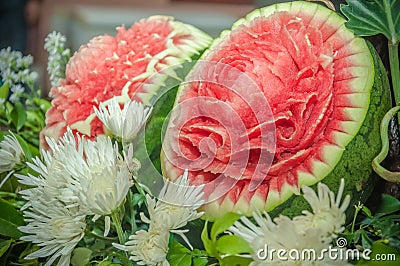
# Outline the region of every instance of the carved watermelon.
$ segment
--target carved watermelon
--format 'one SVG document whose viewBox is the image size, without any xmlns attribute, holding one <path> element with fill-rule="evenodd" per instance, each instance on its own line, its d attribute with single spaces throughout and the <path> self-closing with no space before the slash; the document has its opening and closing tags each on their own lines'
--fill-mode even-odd
<svg viewBox="0 0 400 266">
<path fill-rule="evenodd" d="M 166 69 L 173 70 L 183 62 L 189 62 L 196 58 L 208 47 L 212 40 L 210 36 L 191 25 L 176 21 L 172 17 L 160 16 L 152 16 L 134 23 L 128 30 L 123 26 L 117 28 L 116 36 L 103 35 L 95 37 L 87 44 L 82 46 L 71 58 L 66 67 L 66 78 L 61 80 L 61 85 L 52 88 L 50 93 L 53 97 L 52 106 L 46 114 L 46 126 L 41 133 L 41 144 L 45 147 L 44 135 L 58 139 L 65 133 L 68 126 L 74 131 L 93 139 L 98 136 L 105 133 L 104 126 L 94 113 L 93 107 L 97 108 L 101 102 L 108 103 L 113 97 L 117 97 L 119 103 L 123 105 L 132 98 L 145 104 L 149 105 L 152 98 L 163 86 L 169 76 L 162 72 Z"/>
<path fill-rule="evenodd" d="M 256 10 L 234 24 L 231 31 L 224 32 L 201 58 L 206 61 L 196 64 L 189 75 L 190 82 L 183 84 L 179 88 L 163 145 L 162 164 L 164 175 L 174 180 L 188 167 L 191 184 L 213 184 L 206 187 L 205 193 L 209 202 L 203 206 L 207 218 L 212 219 L 231 211 L 249 215 L 256 209 L 291 215 L 299 214 L 307 205 L 301 197 L 296 195 L 302 185 L 312 186 L 321 180 L 336 193 L 341 177 L 346 179 L 345 193 L 351 195 L 353 203 L 368 195 L 373 185 L 372 159 L 380 151 L 379 126 L 381 119 L 391 104 L 387 77 L 383 66 L 375 51 L 362 38 L 356 37 L 344 25 L 345 21 L 341 16 L 319 4 L 298 1 L 278 4 Z M 255 82 L 266 101 L 252 89 L 246 92 L 246 88 L 237 89 L 243 79 L 217 64 L 223 64 L 237 70 Z M 233 129 L 245 127 L 246 136 L 235 133 Z M 227 84 L 217 84 L 229 79 L 234 89 L 227 88 Z M 248 139 L 247 145 L 237 144 L 244 136 Z M 196 81 L 199 77 L 206 77 L 210 82 Z M 264 112 L 267 118 L 260 121 L 260 115 Z M 260 164 L 264 167 L 264 172 L 256 169 Z M 227 108 L 215 107 L 218 102 Z M 273 113 L 269 118 L 268 111 Z M 263 134 L 261 128 L 266 127 Z"/>
</svg>

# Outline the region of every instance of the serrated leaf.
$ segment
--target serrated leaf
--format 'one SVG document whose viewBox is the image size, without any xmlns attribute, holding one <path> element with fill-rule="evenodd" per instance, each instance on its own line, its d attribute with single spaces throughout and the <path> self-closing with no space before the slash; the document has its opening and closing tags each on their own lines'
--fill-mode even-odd
<svg viewBox="0 0 400 266">
<path fill-rule="evenodd" d="M 223 216 L 215 220 L 215 221 L 211 229 L 211 235 L 210 233 L 211 240 L 216 241 L 218 235 L 224 232 L 225 231 L 234 224 L 234 222 L 238 220 L 241 216 L 240 214 L 234 213 L 228 213 Z"/>
<path fill-rule="evenodd" d="M 218 251 L 224 254 L 234 255 L 244 253 L 248 253 L 252 252 L 252 250 L 248 243 L 245 240 L 238 236 L 234 235 L 223 235 L 218 239 L 216 243 L 216 247 Z"/>
<path fill-rule="evenodd" d="M 353 30 L 356 35 L 363 36 L 373 36 L 381 33 L 385 35 L 393 44 L 398 42 L 400 39 L 400 0 L 346 0 L 349 5 L 341 5 L 340 9 L 342 12 L 349 20 L 345 25 L 349 29 Z"/>
</svg>

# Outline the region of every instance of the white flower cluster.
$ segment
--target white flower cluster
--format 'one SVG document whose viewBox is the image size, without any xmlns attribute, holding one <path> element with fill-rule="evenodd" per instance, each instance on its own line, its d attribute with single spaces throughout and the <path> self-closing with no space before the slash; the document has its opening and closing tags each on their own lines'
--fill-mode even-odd
<svg viewBox="0 0 400 266">
<path fill-rule="evenodd" d="M 0 50 L 0 72 L 1 82 L 4 84 L 8 84 L 10 89 L 12 93 L 9 99 L 12 103 L 13 102 L 19 101 L 21 94 L 26 90 L 22 85 L 26 85 L 30 86 L 34 83 L 38 76 L 36 72 L 32 71 L 29 69 L 33 62 L 33 57 L 29 55 L 25 56 L 20 52 L 11 50 L 11 46 Z M 2 103 L 4 103 L 5 99 L 2 99 Z"/>
<path fill-rule="evenodd" d="M 21 161 L 21 157 L 25 155 L 23 150 L 20 144 L 15 136 L 11 132 L 11 135 L 6 135 L 2 141 L 0 143 L 0 173 L 11 171 L 15 166 L 17 164 Z"/>
<path fill-rule="evenodd" d="M 346 261 L 340 260 L 334 260 L 322 251 L 328 249 L 334 239 L 344 230 L 345 216 L 345 211 L 349 205 L 350 199 L 348 194 L 340 206 L 340 203 L 344 188 L 344 180 L 342 179 L 336 200 L 334 193 L 325 185 L 321 183 L 318 184 L 318 196 L 314 190 L 306 186 L 302 187 L 304 197 L 310 205 L 313 212 L 303 211 L 303 215 L 297 216 L 292 219 L 282 215 L 272 220 L 268 214 L 264 212 L 264 216 L 259 213 L 254 213 L 255 225 L 246 217 L 241 217 L 241 222 L 237 221 L 229 230 L 247 241 L 254 252 L 251 256 L 253 260 L 252 265 L 270 265 L 271 263 L 275 265 L 347 265 Z M 325 255 L 321 260 L 294 260 L 288 257 L 287 260 L 279 260 L 275 257 L 268 256 L 260 259 L 258 250 L 265 250 L 265 245 L 267 245 L 269 250 L 284 250 L 288 252 L 296 249 L 300 254 L 305 250 L 312 250 L 319 254 Z"/>
<path fill-rule="evenodd" d="M 0 174 L 5 172 L 9 172 L 0 182 L 0 190 L 2 187 L 13 174 L 15 172 L 14 168 L 19 164 L 20 164 L 25 154 L 20 144 L 15 135 L 10 132 L 10 135 L 6 135 L 0 143 Z"/>
<path fill-rule="evenodd" d="M 69 59 L 71 54 L 70 49 L 65 49 L 66 37 L 58 32 L 54 31 L 46 37 L 44 46 L 45 50 L 49 53 L 47 70 L 49 74 L 49 78 L 52 86 L 60 86 L 60 78 L 65 78 L 65 71 L 66 65 Z"/>
<path fill-rule="evenodd" d="M 99 108 L 94 107 L 94 110 L 97 116 L 102 122 L 110 133 L 115 136 L 121 139 L 125 142 L 131 142 L 136 136 L 147 120 L 151 112 L 152 108 L 150 107 L 146 107 L 142 104 L 135 101 L 130 101 L 124 105 L 122 110 L 118 101 L 117 97 L 113 97 L 112 99 L 107 102 L 100 103 Z"/>
<path fill-rule="evenodd" d="M 166 258 L 170 233 L 175 233 L 180 235 L 192 249 L 187 237 L 183 234 L 189 231 L 180 229 L 185 226 L 190 221 L 197 219 L 204 214 L 196 211 L 204 202 L 202 190 L 204 186 L 189 186 L 188 173 L 186 170 L 184 174 L 174 182 L 166 180 L 157 200 L 147 195 L 146 199 L 148 206 L 149 218 L 142 213 L 141 214 L 142 221 L 149 224 L 149 229 L 136 231 L 135 234 L 131 235 L 125 245 L 114 244 L 115 247 L 131 253 L 130 259 L 134 261 L 139 265 L 162 266 L 170 265 Z"/>
<path fill-rule="evenodd" d="M 22 239 L 36 243 L 42 248 L 26 257 L 27 259 L 52 256 L 46 265 L 50 265 L 56 258 L 61 257 L 57 265 L 69 265 L 70 254 L 75 246 L 83 236 L 86 225 L 84 217 L 91 215 L 96 219 L 102 216 L 107 217 L 122 204 L 132 184 L 132 173 L 128 170 L 134 158 L 122 157 L 119 153 L 118 146 L 112 143 L 111 139 L 107 137 L 98 137 L 96 141 L 90 141 L 75 135 L 69 130 L 58 143 L 54 139 L 47 138 L 50 151 L 43 151 L 43 161 L 37 158 L 27 165 L 39 175 L 37 177 L 31 174 L 25 175 L 16 175 L 20 183 L 32 187 L 20 192 L 27 201 L 24 207 L 24 215 L 27 225 L 18 229 L 27 234 Z M 110 226 L 109 219 L 106 218 L 105 235 L 108 231 Z"/>
</svg>

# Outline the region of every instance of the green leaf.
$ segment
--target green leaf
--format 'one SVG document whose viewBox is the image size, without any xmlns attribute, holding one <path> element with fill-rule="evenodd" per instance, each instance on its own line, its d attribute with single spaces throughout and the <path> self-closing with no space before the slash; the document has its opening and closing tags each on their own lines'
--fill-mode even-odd
<svg viewBox="0 0 400 266">
<path fill-rule="evenodd" d="M 362 247 L 365 249 L 370 249 L 371 247 L 371 242 L 372 242 L 370 238 L 368 236 L 365 231 L 361 231 L 361 239 Z"/>
<path fill-rule="evenodd" d="M 87 264 L 90 260 L 92 254 L 92 250 L 82 247 L 77 247 L 79 248 L 75 248 L 72 254 L 71 263 L 72 266 L 83 266 Z"/>
<path fill-rule="evenodd" d="M 234 235 L 223 235 L 217 240 L 216 245 L 217 250 L 222 253 L 227 254 L 234 255 L 244 253 L 250 253 L 253 251 L 252 250 L 248 243 L 242 238 L 238 236 Z"/>
<path fill-rule="evenodd" d="M 131 265 L 131 264 L 127 256 L 126 257 L 126 253 L 122 252 L 118 251 L 120 252 L 114 252 L 108 256 L 108 260 L 110 260 L 115 263 L 117 263 L 114 265 Z M 113 265 L 112 263 L 111 265 Z"/>
<path fill-rule="evenodd" d="M 1 240 L 0 245 L 0 256 L 1 258 L 10 247 L 12 242 L 12 240 Z"/>
<path fill-rule="evenodd" d="M 192 262 L 193 266 L 204 266 L 208 264 L 208 259 L 204 257 L 194 257 Z"/>
<path fill-rule="evenodd" d="M 190 250 L 177 241 L 175 240 L 173 240 L 171 245 L 169 249 L 169 254 L 189 254 L 190 252 Z"/>
<path fill-rule="evenodd" d="M 396 249 L 384 243 L 384 242 L 380 240 L 372 243 L 372 251 L 369 255 L 370 260 L 362 260 L 356 265 L 375 266 L 398 266 L 400 262 L 400 255 L 399 250 Z"/>
<path fill-rule="evenodd" d="M 24 265 L 29 263 L 30 264 L 32 263 L 37 265 L 37 259 L 27 260 L 24 259 L 27 255 L 32 253 L 40 249 L 39 248 L 37 245 L 30 243 L 29 243 L 24 250 L 20 251 L 18 258 L 19 258 L 19 261 L 24 263 Z"/>
<path fill-rule="evenodd" d="M 110 261 L 103 261 L 99 263 L 98 266 L 119 266 L 122 264 L 117 264 Z"/>
<path fill-rule="evenodd" d="M 177 241 L 173 241 L 171 245 L 170 249 L 168 253 L 167 258 L 171 266 L 182 266 L 191 265 L 192 257 L 189 250 Z"/>
<path fill-rule="evenodd" d="M 36 105 L 38 105 L 41 110 L 45 113 L 51 106 L 51 104 L 48 100 L 41 98 L 35 98 L 34 100 Z"/>
<path fill-rule="evenodd" d="M 362 212 L 366 215 L 368 216 L 366 217 L 372 218 L 372 214 L 369 208 L 367 208 L 364 204 L 362 207 Z"/>
<path fill-rule="evenodd" d="M 349 29 L 353 30 L 356 35 L 363 36 L 373 36 L 382 33 L 393 43 L 397 43 L 400 39 L 400 0 L 346 0 L 349 5 L 341 5 L 340 9 L 342 12 L 349 20 L 346 25 Z"/>
<path fill-rule="evenodd" d="M 169 262 L 171 266 L 187 266 L 192 264 L 192 256 L 189 254 L 172 254 L 169 259 Z"/>
<path fill-rule="evenodd" d="M 211 229 L 211 239 L 214 241 L 216 241 L 218 235 L 224 232 L 225 231 L 234 224 L 234 222 L 238 220 L 241 216 L 240 214 L 234 213 L 228 213 L 223 216 L 217 219 L 216 220 L 213 225 Z"/>
<path fill-rule="evenodd" d="M 27 159 L 30 160 L 32 157 L 30 147 L 26 141 L 21 137 L 17 134 L 14 134 L 21 146 L 21 147 L 23 150 Z"/>
<path fill-rule="evenodd" d="M 206 221 L 203 229 L 201 235 L 201 239 L 206 250 L 209 255 L 215 257 L 217 256 L 217 251 L 215 248 L 213 241 L 209 238 L 208 229 L 208 221 Z"/>
<path fill-rule="evenodd" d="M 7 99 L 9 92 L 9 84 L 7 83 L 5 84 L 3 84 L 0 88 L 0 98 L 5 99 Z"/>
<path fill-rule="evenodd" d="M 11 112 L 10 116 L 12 120 L 12 122 L 18 131 L 22 128 L 25 122 L 26 122 L 27 116 L 25 109 L 22 103 L 18 102 L 16 102 L 14 106 L 14 108 Z"/>
<path fill-rule="evenodd" d="M 387 194 L 382 194 L 381 197 L 382 197 L 382 201 L 380 207 L 376 212 L 379 213 L 385 214 L 389 214 L 400 210 L 400 201 L 394 197 Z"/>
<path fill-rule="evenodd" d="M 252 263 L 252 259 L 248 258 L 239 257 L 235 256 L 227 256 L 229 257 L 224 257 L 224 258 L 220 260 L 220 265 L 223 266 L 246 266 L 250 264 L 251 261 Z"/>
<path fill-rule="evenodd" d="M 22 233 L 18 230 L 18 226 L 24 225 L 23 215 L 10 204 L 4 200 L 0 200 L 0 235 L 2 235 L 10 237 L 17 239 L 22 236 Z"/>
</svg>

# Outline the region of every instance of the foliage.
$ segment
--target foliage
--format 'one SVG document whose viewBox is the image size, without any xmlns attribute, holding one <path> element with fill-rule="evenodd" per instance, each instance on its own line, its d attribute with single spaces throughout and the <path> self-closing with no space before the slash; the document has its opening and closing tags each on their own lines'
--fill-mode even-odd
<svg viewBox="0 0 400 266">
<path fill-rule="evenodd" d="M 19 184 L 13 174 L 24 175 L 35 172 L 27 167 L 25 163 L 31 163 L 35 157 L 40 158 L 39 145 L 40 133 L 45 124 L 45 114 L 51 103 L 41 95 L 41 90 L 37 88 L 29 71 L 29 60 L 13 53 L 14 59 L 8 64 L 9 70 L 5 70 L 6 65 L 1 65 L 3 75 L 0 80 L 0 142 L 8 134 L 14 133 L 25 154 L 21 161 L 9 172 L 0 173 L 0 258 L 0 265 L 45 265 L 46 259 L 39 258 L 25 261 L 25 256 L 39 249 L 38 245 L 20 240 L 22 234 L 18 227 L 25 225 L 21 209 L 26 202 L 18 192 L 22 189 L 27 189 L 27 185 Z M 135 185 L 131 188 L 124 202 L 112 216 L 113 220 L 110 232 L 107 236 L 102 235 L 107 226 L 105 219 L 96 219 L 92 216 L 87 216 L 85 234 L 71 254 L 71 265 L 76 266 L 97 265 L 104 266 L 127 265 L 136 265 L 129 257 L 129 252 L 115 248 L 115 243 L 125 244 L 129 237 L 142 230 L 149 230 L 150 225 L 144 221 L 143 216 L 150 217 L 146 199 L 148 191 L 135 181 Z M 191 223 L 184 229 L 190 229 L 190 239 L 201 239 L 193 249 L 188 248 L 184 240 L 172 232 L 169 233 L 168 251 L 165 257 L 171 266 L 189 265 L 200 266 L 217 264 L 222 265 L 248 265 L 252 259 L 240 255 L 252 253 L 250 246 L 245 240 L 226 231 L 242 216 L 234 213 L 229 213 L 213 222 L 205 221 L 201 232 L 195 232 L 200 223 Z M 353 222 L 343 234 L 351 245 L 351 247 L 372 250 L 372 254 L 395 254 L 400 259 L 400 201 L 388 195 L 382 195 L 382 205 L 374 213 L 364 205 L 357 205 Z M 348 0 L 348 6 L 342 6 L 342 11 L 350 19 L 346 26 L 354 30 L 357 35 L 366 36 L 382 33 L 389 39 L 391 45 L 397 48 L 400 36 L 400 0 Z M 172 90 L 161 98 L 159 104 L 155 106 L 157 115 L 150 118 L 146 141 L 146 147 L 158 171 L 161 167 L 158 156 L 160 150 L 161 126 L 165 120 L 174 100 L 176 90 Z M 53 69 L 52 81 L 55 85 L 64 74 L 65 65 L 70 55 L 69 50 L 58 49 L 55 45 L 53 51 L 53 63 L 48 66 Z M 399 84 L 396 79 L 400 80 L 395 62 L 391 61 L 393 84 Z M 378 265 L 371 261 L 362 260 L 357 263 L 364 265 Z M 152 132 L 156 132 L 158 138 L 153 138 Z M 395 91 L 400 89 L 395 87 Z M 54 34 L 58 38 L 62 38 Z"/>
<path fill-rule="evenodd" d="M 400 0 L 347 0 L 348 5 L 342 5 L 341 10 L 345 16 L 349 19 L 345 26 L 353 30 L 356 35 L 363 36 L 371 36 L 379 34 L 383 34 L 388 40 L 388 45 L 390 69 L 392 80 L 392 90 L 395 100 L 395 105 L 400 105 L 400 72 L 398 48 L 400 37 L 400 14 L 398 11 L 400 8 Z M 380 164 L 382 158 L 387 156 L 388 152 L 388 140 L 387 136 L 388 134 L 387 127 L 382 126 L 381 136 L 383 145 L 382 150 L 378 157 L 373 162 L 374 169 L 381 177 L 391 182 L 400 182 L 400 176 L 396 173 L 391 172 L 383 168 Z M 384 123 L 388 123 L 393 114 L 389 115 L 391 116 L 384 119 Z M 392 110 L 387 113 L 397 113 Z"/>
<path fill-rule="evenodd" d="M 237 265 L 246 265 L 252 260 L 250 259 L 241 257 L 236 255 L 244 253 L 248 253 L 253 252 L 247 242 L 238 236 L 230 234 L 224 232 L 230 228 L 241 216 L 241 215 L 234 213 L 228 213 L 218 219 L 209 227 L 207 220 L 202 232 L 201 237 L 205 247 L 205 249 L 210 256 L 215 258 L 219 260 L 220 265 L 232 265 L 233 261 Z"/>
<path fill-rule="evenodd" d="M 362 204 L 355 206 L 356 211 L 352 223 L 342 235 L 346 238 L 349 244 L 349 248 L 356 248 L 360 250 L 372 250 L 370 257 L 372 260 L 367 261 L 363 259 L 359 261 L 359 264 L 364 265 L 377 265 L 373 259 L 376 254 L 394 254 L 396 261 L 385 261 L 385 265 L 391 265 L 390 263 L 397 263 L 400 258 L 400 201 L 392 196 L 385 194 L 381 194 L 381 204 L 374 214 L 372 212 L 369 208 Z M 361 213 L 361 217 L 357 216 Z"/>
</svg>

